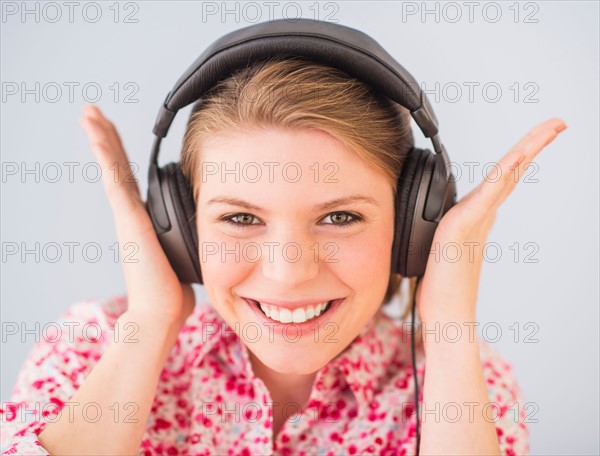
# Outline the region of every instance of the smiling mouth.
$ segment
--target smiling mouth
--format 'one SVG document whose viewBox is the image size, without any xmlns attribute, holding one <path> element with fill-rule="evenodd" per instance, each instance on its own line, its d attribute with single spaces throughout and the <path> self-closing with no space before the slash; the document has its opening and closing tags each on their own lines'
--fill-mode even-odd
<svg viewBox="0 0 600 456">
<path fill-rule="evenodd" d="M 331 300 L 318 312 L 318 316 L 315 312 L 308 313 L 301 309 L 295 309 L 293 310 L 281 308 L 277 308 L 273 306 L 264 310 L 257 300 L 251 300 L 254 305 L 268 318 L 279 323 L 289 324 L 294 323 L 299 324 L 318 319 L 322 316 L 331 308 L 332 304 L 335 300 Z"/>
</svg>

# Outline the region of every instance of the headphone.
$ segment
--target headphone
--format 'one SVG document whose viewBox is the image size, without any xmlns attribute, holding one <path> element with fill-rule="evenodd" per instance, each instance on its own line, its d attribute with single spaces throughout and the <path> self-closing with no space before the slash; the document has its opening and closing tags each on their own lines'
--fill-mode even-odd
<svg viewBox="0 0 600 456">
<path fill-rule="evenodd" d="M 277 56 L 306 57 L 340 69 L 349 75 L 364 82 L 386 97 L 408 109 L 423 134 L 432 141 L 434 153 L 426 149 L 412 148 L 406 157 L 397 184 L 397 194 L 395 202 L 395 226 L 392 250 L 391 272 L 420 279 L 424 274 L 435 231 L 441 218 L 456 202 L 456 188 L 454 176 L 449 172 L 450 160 L 439 135 L 437 119 L 427 98 L 412 75 L 397 62 L 371 37 L 355 29 L 334 23 L 302 18 L 292 22 L 286 19 L 260 23 L 228 33 L 212 43 L 193 63 L 179 79 L 167 95 L 159 111 L 153 130 L 155 137 L 152 148 L 148 178 L 148 191 L 146 205 L 161 246 L 181 282 L 186 283 L 202 283 L 196 226 L 196 207 L 189 182 L 183 174 L 179 163 L 170 163 L 161 168 L 157 162 L 161 140 L 165 137 L 178 110 L 198 100 L 219 81 L 248 64 L 258 60 Z M 417 417 L 417 453 L 419 445 L 418 389 L 416 395 Z M 413 301 L 413 367 L 417 386 L 414 353 L 414 305 Z"/>
</svg>

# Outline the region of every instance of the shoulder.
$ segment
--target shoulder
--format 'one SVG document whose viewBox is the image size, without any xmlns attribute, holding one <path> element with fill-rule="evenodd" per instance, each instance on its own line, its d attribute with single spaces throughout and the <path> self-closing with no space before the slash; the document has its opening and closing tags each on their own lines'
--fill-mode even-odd
<svg viewBox="0 0 600 456">
<path fill-rule="evenodd" d="M 113 326 L 116 321 L 127 309 L 127 297 L 124 295 L 116 295 L 108 298 L 88 299 L 79 301 L 71 305 L 62 316 L 63 319 L 72 319 L 82 322 L 94 323 L 101 325 Z"/>
<path fill-rule="evenodd" d="M 53 321 L 46 323 L 42 328 L 34 346 L 29 353 L 21 372 L 21 376 L 41 375 L 42 371 L 58 375 L 70 374 L 69 377 L 76 386 L 82 378 L 101 356 L 110 342 L 114 337 L 114 327 L 117 320 L 127 307 L 126 297 L 120 295 L 102 299 L 87 299 L 75 302 Z"/>
<path fill-rule="evenodd" d="M 77 302 L 71 305 L 54 321 L 48 322 L 36 329 L 36 343 L 30 351 L 20 369 L 9 400 L 0 406 L 0 414 L 3 418 L 0 436 L 0 448 L 8 454 L 48 454 L 37 439 L 37 435 L 51 420 L 46 418 L 47 414 L 58 412 L 77 390 L 104 352 L 113 337 L 114 323 L 127 307 L 126 299 L 122 295 L 105 299 L 90 299 Z"/>
<path fill-rule="evenodd" d="M 94 357 L 98 358 L 97 353 L 103 353 L 112 340 L 124 340 L 128 338 L 135 338 L 136 329 L 135 325 L 125 324 L 121 326 L 117 324 L 120 316 L 127 310 L 127 295 L 117 295 L 106 299 L 91 299 L 78 302 L 69 307 L 61 318 L 62 324 L 74 326 L 75 340 L 71 337 L 70 342 L 75 344 L 82 348 L 94 351 Z M 201 300 L 196 302 L 193 312 L 186 320 L 180 331 L 175 345 L 165 367 L 171 362 L 176 362 L 178 357 L 184 356 L 190 351 L 194 351 L 198 355 L 203 355 L 210 351 L 214 346 L 228 334 L 233 332 L 208 300 Z"/>
<path fill-rule="evenodd" d="M 483 373 L 490 400 L 505 403 L 521 399 L 522 395 L 513 367 L 499 351 L 490 343 L 480 339 L 479 342 Z"/>
<path fill-rule="evenodd" d="M 72 353 L 86 359 L 86 353 L 95 354 L 103 351 L 112 339 L 124 331 L 115 331 L 115 323 L 127 308 L 127 298 L 121 294 L 107 298 L 87 299 L 75 302 L 68 307 L 54 322 L 48 323 L 42 331 L 41 341 L 34 347 L 34 352 L 45 351 L 44 348 L 55 353 L 76 350 Z M 94 358 L 98 358 L 97 354 Z"/>
<path fill-rule="evenodd" d="M 512 366 L 500 352 L 490 343 L 479 338 L 480 355 L 485 378 L 488 385 L 495 385 L 503 387 L 507 389 L 514 388 L 518 388 L 514 371 Z"/>
<path fill-rule="evenodd" d="M 495 423 L 497 433 L 502 455 L 526 455 L 529 451 L 529 431 L 527 424 L 534 409 L 525 401 L 513 367 L 494 345 L 479 338 L 479 348 L 483 377 L 488 393 L 488 402 L 477 406 L 474 413 L 483 413 L 486 419 Z M 398 387 L 405 394 L 412 394 L 411 388 L 413 388 L 408 380 L 412 375 L 411 322 L 400 321 L 383 314 L 376 327 L 377 338 L 383 340 L 386 353 L 388 383 L 392 382 L 396 389 L 394 394 L 399 394 Z M 415 354 L 419 376 L 419 389 L 423 388 L 423 374 L 425 366 L 425 354 L 422 344 L 416 341 Z"/>
<path fill-rule="evenodd" d="M 104 327 L 113 327 L 119 318 L 127 309 L 128 304 L 126 295 L 116 295 L 108 298 L 96 299 L 88 299 L 77 302 L 71 305 L 60 318 L 64 320 L 74 320 L 83 323 L 87 323 Z M 185 322 L 184 328 L 192 329 L 199 324 L 207 324 L 225 323 L 209 301 L 205 300 L 197 301 L 192 313 Z"/>
</svg>

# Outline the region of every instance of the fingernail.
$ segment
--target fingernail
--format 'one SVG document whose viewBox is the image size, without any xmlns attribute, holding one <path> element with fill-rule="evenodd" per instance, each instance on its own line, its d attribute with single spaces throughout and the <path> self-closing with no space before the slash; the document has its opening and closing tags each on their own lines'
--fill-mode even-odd
<svg viewBox="0 0 600 456">
<path fill-rule="evenodd" d="M 566 129 L 567 127 L 567 125 L 563 123 L 564 124 L 559 125 L 555 131 L 558 133 L 559 133 Z"/>
</svg>

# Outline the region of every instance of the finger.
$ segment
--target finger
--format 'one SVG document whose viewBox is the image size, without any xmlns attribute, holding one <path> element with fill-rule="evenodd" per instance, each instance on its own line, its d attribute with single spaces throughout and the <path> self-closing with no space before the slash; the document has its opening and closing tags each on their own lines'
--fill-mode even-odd
<svg viewBox="0 0 600 456">
<path fill-rule="evenodd" d="M 120 214 L 132 212 L 141 201 L 139 197 L 139 193 L 134 190 L 131 185 L 126 184 L 123 179 L 114 179 L 114 162 L 119 163 L 118 153 L 114 149 L 113 145 L 101 127 L 95 123 L 93 119 L 84 117 L 80 119 L 80 123 L 87 135 L 90 143 L 90 146 L 101 169 L 103 182 L 110 204 L 114 211 Z"/>
<path fill-rule="evenodd" d="M 485 178 L 473 192 L 479 203 L 491 209 L 497 209 L 514 189 L 520 180 L 524 170 L 544 147 L 550 143 L 567 127 L 562 119 L 554 118 L 540 124 L 534 128 L 515 145 L 488 173 Z"/>
<path fill-rule="evenodd" d="M 566 124 L 561 119 L 555 118 L 542 123 L 534 128 L 524 137 L 501 159 L 513 166 L 516 162 L 529 161 L 533 160 L 538 153 L 547 145 L 554 140 L 559 133 L 566 129 Z"/>
<path fill-rule="evenodd" d="M 113 179 L 122 181 L 130 186 L 132 191 L 141 197 L 135 176 L 130 166 L 128 158 L 123 148 L 115 128 L 109 128 L 107 120 L 98 117 L 97 110 L 93 110 L 86 106 L 83 111 L 89 114 L 84 117 L 93 129 L 96 136 L 102 138 L 102 142 L 105 142 L 112 152 L 113 160 L 110 165 L 110 169 Z"/>
<path fill-rule="evenodd" d="M 496 207 L 503 203 L 516 186 L 521 179 L 527 166 L 535 159 L 541 150 L 553 141 L 559 134 L 567 128 L 566 124 L 560 119 L 550 119 L 535 128 L 524 138 L 507 154 L 507 160 L 502 164 L 508 166 L 505 177 L 505 184 L 495 202 Z"/>
<path fill-rule="evenodd" d="M 101 124 L 113 141 L 113 143 L 119 148 L 118 152 L 122 153 L 125 158 L 126 155 L 120 136 L 113 123 L 107 118 L 104 115 L 101 111 L 98 106 L 94 105 L 85 105 L 83 109 L 85 115 L 92 118 L 97 120 Z"/>
<path fill-rule="evenodd" d="M 84 115 L 89 118 L 102 129 L 109 140 L 116 154 L 117 160 L 120 168 L 113 173 L 120 178 L 126 179 L 128 183 L 133 183 L 137 184 L 138 182 L 134 175 L 134 169 L 131 168 L 130 162 L 123 146 L 121 138 L 116 128 L 112 122 L 102 114 L 101 110 L 95 105 L 87 105 L 83 107 Z M 136 191 L 139 191 L 136 185 Z"/>
<path fill-rule="evenodd" d="M 110 126 L 110 122 L 104 117 L 96 106 L 87 105 L 83 107 L 84 117 L 90 120 L 92 124 L 102 131 L 106 138 L 106 139 L 114 150 L 115 156 L 122 161 L 127 158 L 117 133 L 116 135 Z"/>
</svg>

